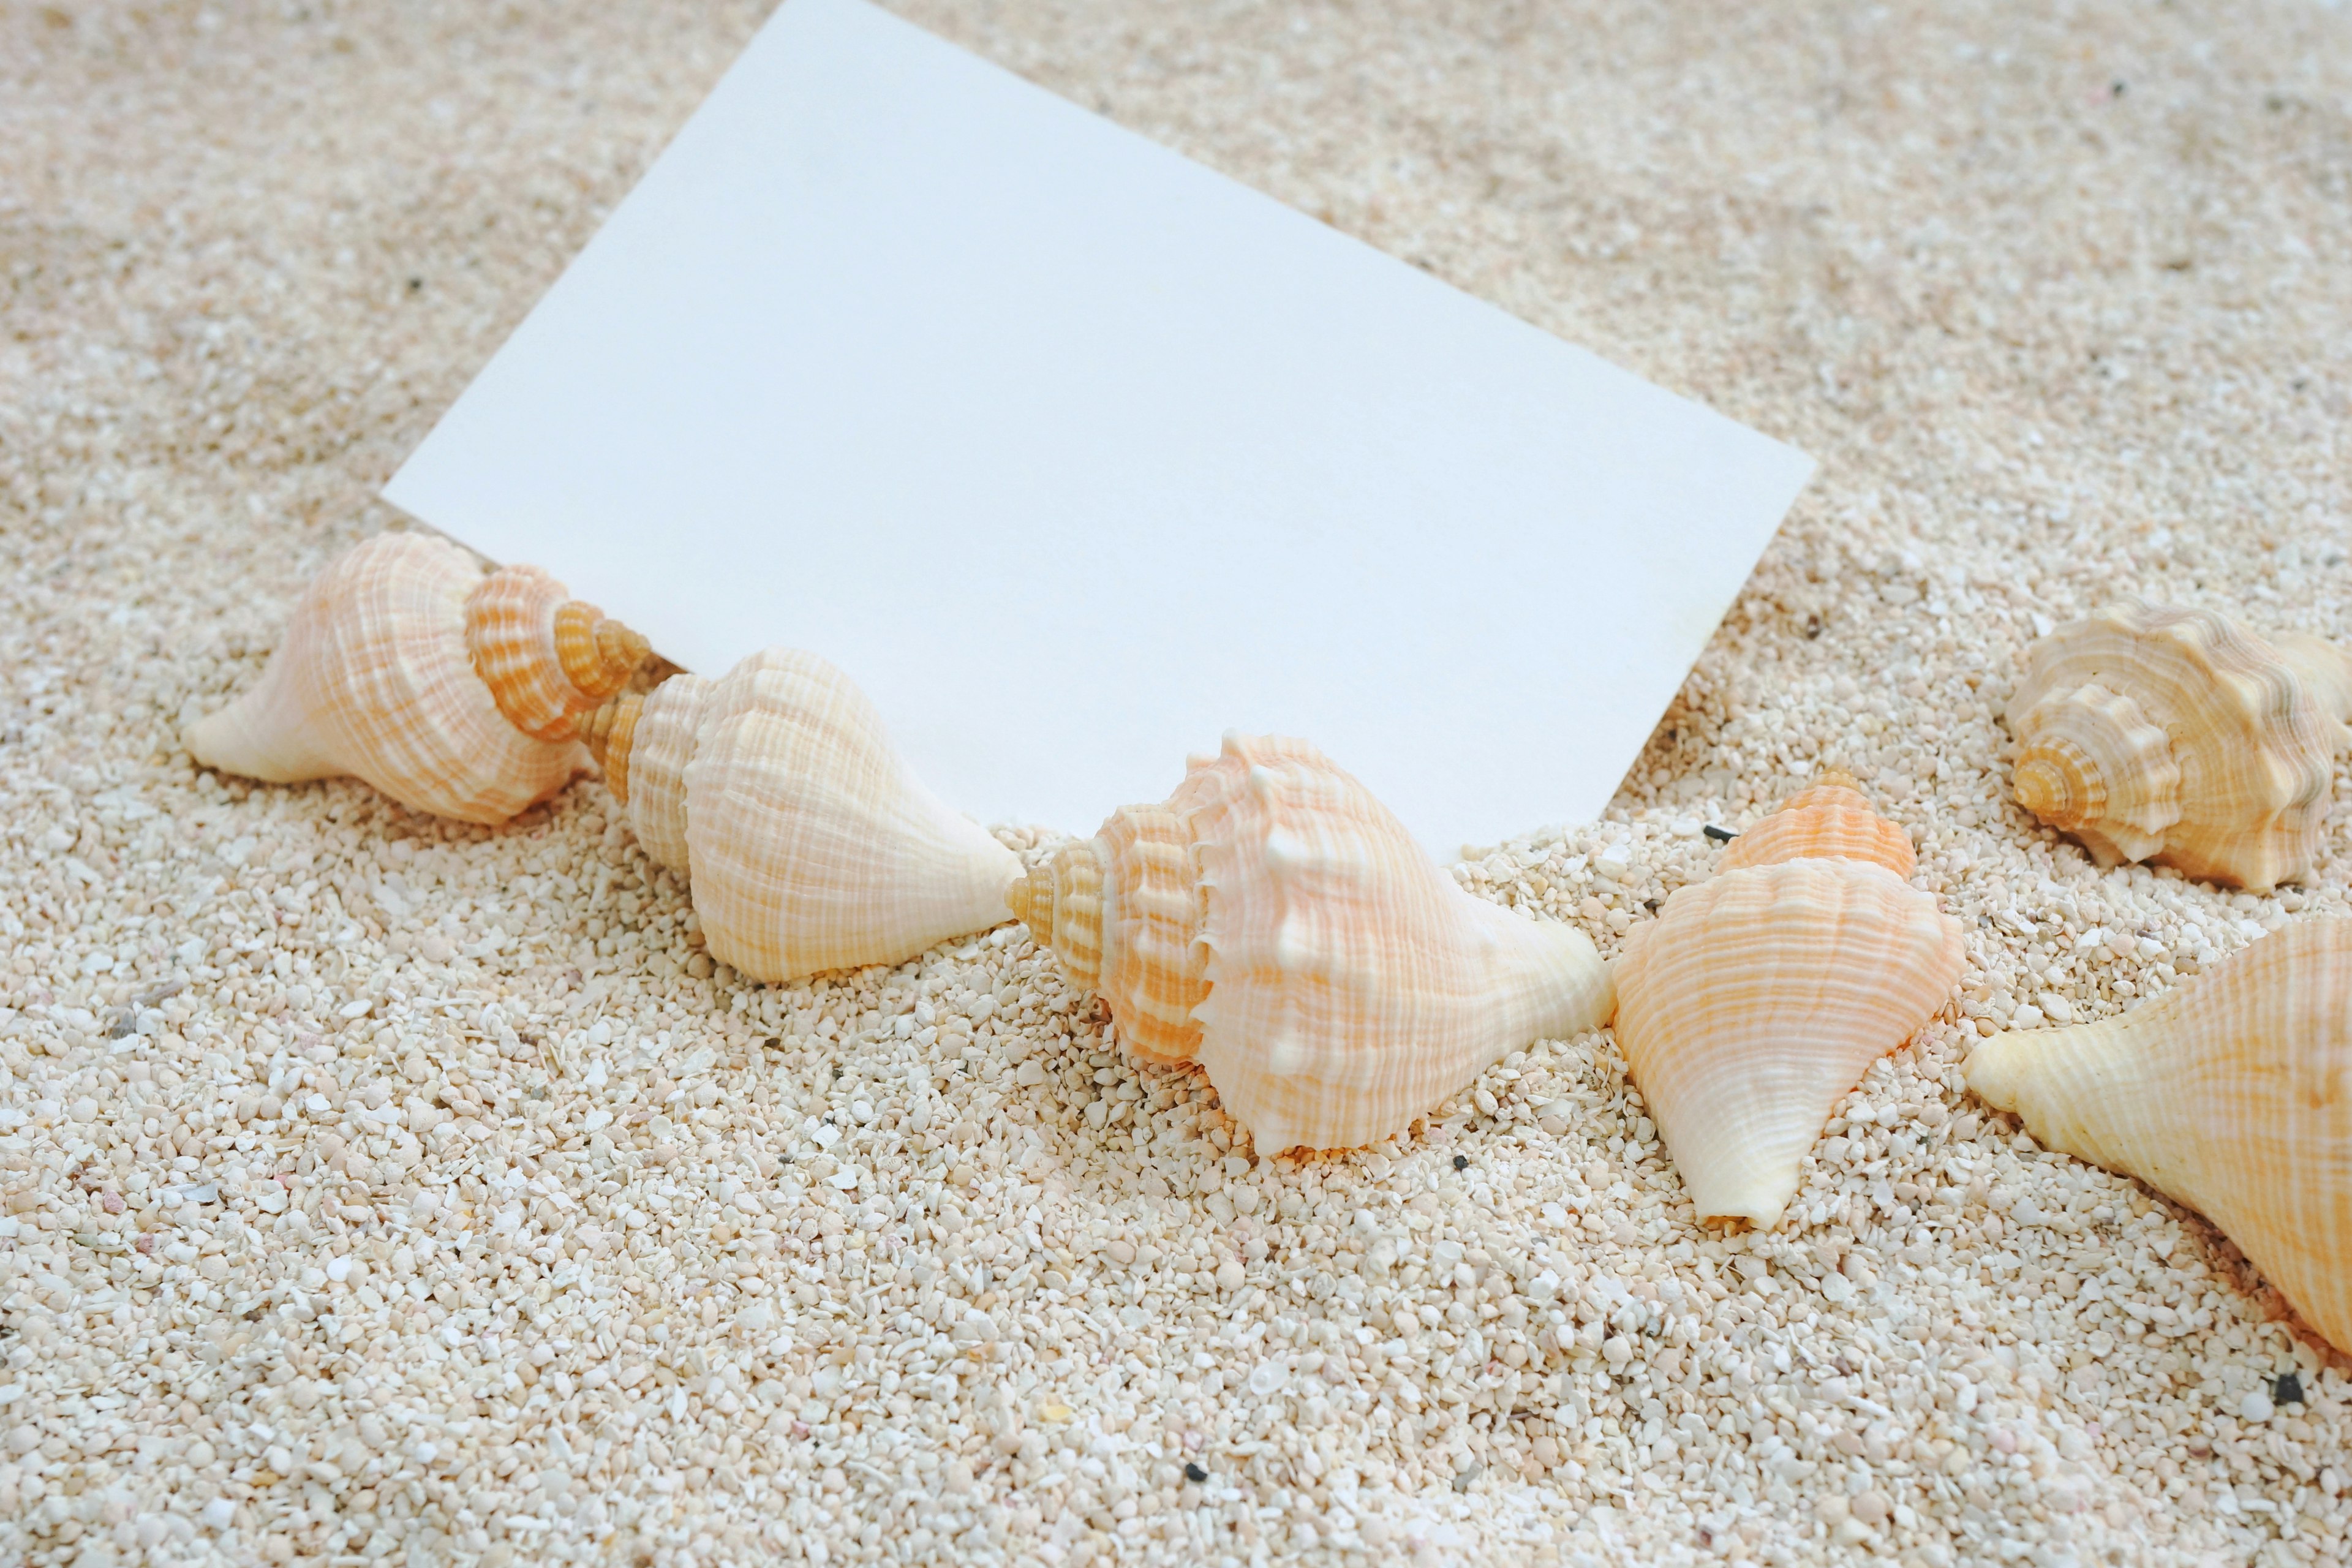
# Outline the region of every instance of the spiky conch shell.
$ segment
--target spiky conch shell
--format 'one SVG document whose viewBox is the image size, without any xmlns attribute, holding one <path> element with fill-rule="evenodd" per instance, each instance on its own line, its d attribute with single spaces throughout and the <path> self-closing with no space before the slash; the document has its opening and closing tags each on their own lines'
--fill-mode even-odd
<svg viewBox="0 0 2352 1568">
<path fill-rule="evenodd" d="M 565 600 L 561 584 L 530 566 L 487 572 L 463 547 L 429 534 L 387 533 L 366 541 L 340 555 L 306 587 L 258 682 L 227 707 L 191 726 L 184 742 L 198 764 L 278 784 L 353 774 L 409 807 L 478 824 L 498 825 L 562 788 L 584 763 L 572 720 L 625 684 L 648 650 L 643 639 L 583 603 Z"/>
<path fill-rule="evenodd" d="M 1612 1006 L 1606 967 L 1582 933 L 1470 897 L 1433 862 L 1390 812 L 1313 746 L 1300 741 L 1227 735 L 1219 757 L 1196 760 L 1167 802 L 1115 812 L 1094 840 L 1067 848 L 1013 889 L 1013 904 L 1038 941 L 1108 1003 L 1125 1042 L 1148 1059 L 1196 1059 L 1261 1152 L 1362 1145 L 1403 1130 L 1501 1057 L 1540 1037 L 1563 1037 L 1601 1025 Z"/>
<path fill-rule="evenodd" d="M 1902 1045 L 1946 1003 L 1964 962 L 1959 926 L 1906 880 L 1916 861 L 1908 838 L 1845 782 L 1828 782 L 1801 792 L 1729 847 L 1718 875 L 1672 893 L 1656 921 L 1634 929 L 1615 962 L 1616 1038 L 1702 1217 L 1743 1218 L 1764 1229 L 1777 1225 L 1797 1189 L 1801 1163 L 1836 1104 L 1877 1058 Z"/>
<path fill-rule="evenodd" d="M 2352 660 L 2317 638 L 2291 634 L 2268 643 L 2216 612 L 2128 601 L 2055 629 L 2028 649 L 2029 670 L 2006 708 L 2019 748 L 2012 776 L 2015 796 L 2035 817 L 2078 839 L 2102 866 L 2155 858 L 2196 878 L 2263 890 L 2308 875 L 2317 853 L 2333 776 L 2333 757 L 2348 738 L 2343 721 L 2352 716 Z"/>
<path fill-rule="evenodd" d="M 2315 1331 L 2339 1349 L 2352 1353 L 2352 920 L 2307 920 L 2255 942 L 2207 973 L 2122 1016 L 2072 1027 L 2001 1033 L 1978 1045 L 1964 1068 L 1969 1088 L 1996 1108 L 2018 1114 L 2039 1142 L 2141 1181 L 2210 1217 Z"/>
<path fill-rule="evenodd" d="M 872 704 L 844 673 L 813 654 L 777 647 L 751 656 L 717 681 L 677 675 L 644 696 L 618 697 L 586 727 L 613 790 L 648 855 L 687 876 L 710 954 L 757 981 L 781 981 L 829 970 L 901 962 L 944 940 L 1007 921 L 1006 890 L 1020 874 L 1019 859 L 980 826 L 946 807 L 906 770 Z"/>
</svg>

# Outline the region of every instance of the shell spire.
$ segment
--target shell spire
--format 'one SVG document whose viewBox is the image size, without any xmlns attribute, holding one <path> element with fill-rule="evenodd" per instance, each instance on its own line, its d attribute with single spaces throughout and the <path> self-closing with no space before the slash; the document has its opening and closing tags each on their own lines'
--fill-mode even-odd
<svg viewBox="0 0 2352 1568">
<path fill-rule="evenodd" d="M 1034 869 L 1011 897 L 1034 936 L 1108 1005 L 1129 1047 L 1149 1059 L 1196 1059 L 1261 1151 L 1358 1146 L 1399 1131 L 1513 1048 L 1599 1026 L 1613 1005 L 1606 967 L 1582 933 L 1472 898 L 1429 859 L 1393 816 L 1355 780 L 1303 741 L 1228 735 L 1220 756 L 1196 761 L 1167 802 L 1116 811 L 1096 837 Z"/>
<path fill-rule="evenodd" d="M 2336 753 L 2352 736 L 2352 658 L 2317 638 L 2294 634 L 2268 642 L 2215 612 L 2127 601 L 2057 628 L 2028 649 L 2029 669 L 2007 706 L 2007 719 L 2019 744 L 2011 785 L 2019 803 L 2040 820 L 2078 839 L 2102 866 L 2152 859 L 2173 865 L 2189 876 L 2263 890 L 2308 875 L 2318 849 Z"/>
<path fill-rule="evenodd" d="M 1964 962 L 1958 925 L 1906 880 L 1915 855 L 1901 826 L 1878 816 L 1841 774 L 1801 792 L 1732 843 L 1716 877 L 1673 892 L 1657 921 L 1633 931 L 1615 963 L 1617 1042 L 1661 1129 L 1700 1215 L 1776 1226 L 1795 1193 L 1801 1162 L 1835 1105 L 1876 1058 L 1899 1047 L 1945 1004 Z"/>
<path fill-rule="evenodd" d="M 2041 1142 L 2132 1177 L 2203 1212 L 2235 1243 L 2318 1332 L 2340 1349 L 2352 1352 L 2352 921 L 2327 918 L 2291 925 L 2128 1015 L 2073 1027 L 2004 1033 L 1979 1044 L 1965 1066 L 1969 1089 L 1998 1109 L 2017 1113 Z"/>
<path fill-rule="evenodd" d="M 470 660 L 500 711 L 520 730 L 538 739 L 560 742 L 577 734 L 577 719 L 625 688 L 651 651 L 647 640 L 586 603 L 567 598 L 562 583 L 532 566 L 511 566 L 490 573 L 467 599 L 466 642 Z"/>
<path fill-rule="evenodd" d="M 899 962 L 945 940 L 1007 921 L 1007 892 L 1021 874 L 1019 859 L 980 826 L 946 807 L 907 771 L 870 702 L 841 671 L 811 653 L 772 648 L 748 658 L 718 681 L 676 675 L 642 699 L 623 696 L 591 715 L 586 732 L 602 750 L 608 781 L 647 854 L 688 877 L 711 955 L 759 981 L 780 981 L 833 969 Z"/>
<path fill-rule="evenodd" d="M 190 727 L 185 742 L 198 764 L 278 784 L 353 774 L 411 808 L 491 826 L 558 791 L 583 765 L 572 719 L 626 682 L 646 652 L 643 639 L 586 606 L 565 603 L 561 584 L 528 566 L 487 574 L 461 546 L 428 534 L 391 532 L 364 542 L 337 558 L 307 586 L 258 683 L 230 704 Z"/>
</svg>

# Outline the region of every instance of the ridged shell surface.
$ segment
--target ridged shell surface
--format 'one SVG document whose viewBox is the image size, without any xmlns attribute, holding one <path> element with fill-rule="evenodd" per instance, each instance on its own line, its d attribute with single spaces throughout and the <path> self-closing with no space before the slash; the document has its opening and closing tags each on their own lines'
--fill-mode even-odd
<svg viewBox="0 0 2352 1568">
<path fill-rule="evenodd" d="M 1899 878 L 1909 878 L 1916 867 L 1916 851 L 1902 826 L 1878 815 L 1851 780 L 1841 774 L 1832 774 L 1793 795 L 1757 825 L 1730 841 L 1718 865 L 1721 870 L 1780 863 L 1800 858 L 1844 858 L 1881 864 Z"/>
<path fill-rule="evenodd" d="M 608 761 L 607 772 L 625 803 L 632 829 L 649 856 L 689 879 L 693 868 L 688 826 L 686 772 L 711 700 L 714 682 L 689 673 L 671 677 L 641 699 L 620 698 L 621 705 L 639 704 L 625 755 L 617 764 Z"/>
<path fill-rule="evenodd" d="M 1969 1089 L 1996 1107 L 2017 1113 L 2040 1142 L 2139 1180 L 2209 1215 L 2325 1339 L 2352 1352 L 2352 920 L 2311 920 L 2257 941 L 2211 970 L 2122 1017 L 2061 1029 L 2003 1033 L 1978 1046 L 1965 1069 Z"/>
<path fill-rule="evenodd" d="M 515 727 L 541 741 L 564 742 L 576 737 L 578 719 L 625 686 L 650 649 L 641 637 L 604 616 L 594 606 L 568 598 L 563 584 L 539 568 L 523 565 L 501 568 L 488 574 L 467 598 L 465 634 L 468 656 L 497 706 Z"/>
<path fill-rule="evenodd" d="M 1731 870 L 1671 894 L 1657 921 L 1634 929 L 1616 962 L 1616 1038 L 1702 1217 L 1742 1217 L 1765 1229 L 1777 1224 L 1797 1187 L 1801 1164 L 1839 1099 L 1853 1088 L 1873 1061 L 1899 1047 L 1945 1005 L 1964 963 L 1959 927 L 1927 895 L 1879 863 L 1848 858 L 1802 858 Z"/>
<path fill-rule="evenodd" d="M 2131 601 L 2059 627 L 2029 648 L 2029 668 L 2006 710 L 2019 746 L 2012 784 L 2019 802 L 2040 819 L 2078 839 L 2103 866 L 2149 858 L 2173 865 L 2189 876 L 2263 890 L 2310 873 L 2326 813 L 2334 755 L 2347 738 L 2342 721 L 2352 714 L 2352 661 L 2315 637 L 2285 637 L 2275 647 L 2214 612 Z"/>
<path fill-rule="evenodd" d="M 751 656 L 714 683 L 676 676 L 649 693 L 632 730 L 625 786 L 631 820 L 649 853 L 687 873 L 711 955 L 755 979 L 772 982 L 833 969 L 902 961 L 943 940 L 1008 921 L 1006 889 L 1020 874 L 1019 860 L 980 826 L 946 807 L 908 773 L 869 700 L 843 673 L 812 653 L 775 648 Z"/>
<path fill-rule="evenodd" d="M 185 742 L 198 763 L 277 784 L 352 774 L 412 808 L 488 826 L 501 823 L 562 787 L 586 760 L 577 744 L 537 740 L 509 723 L 473 667 L 466 639 L 467 603 L 485 575 L 469 552 L 445 540 L 418 533 L 391 533 L 370 539 L 342 554 L 307 586 L 257 685 L 190 729 Z"/>
<path fill-rule="evenodd" d="M 1196 769 L 1171 804 L 1118 808 L 1092 840 L 1060 850 L 1046 868 L 1016 884 L 1011 895 L 1013 909 L 1040 943 L 1054 950 L 1071 980 L 1111 1000 L 1126 1045 L 1148 1060 L 1187 1060 L 1196 1053 L 1202 1032 L 1192 1010 L 1207 996 L 1206 952 L 1199 946 L 1205 910 L 1185 794 L 1202 774 Z"/>
<path fill-rule="evenodd" d="M 1034 875 L 1013 896 L 1039 939 L 1071 957 L 1074 978 L 1091 967 L 1125 1038 L 1141 1054 L 1164 1059 L 1195 1057 L 1260 1151 L 1358 1146 L 1402 1131 L 1499 1058 L 1535 1040 L 1598 1027 L 1612 1005 L 1605 966 L 1581 933 L 1472 898 L 1426 857 L 1391 814 L 1355 780 L 1303 741 L 1234 736 L 1216 758 L 1196 761 L 1168 802 L 1116 812 L 1098 836 Z"/>
</svg>

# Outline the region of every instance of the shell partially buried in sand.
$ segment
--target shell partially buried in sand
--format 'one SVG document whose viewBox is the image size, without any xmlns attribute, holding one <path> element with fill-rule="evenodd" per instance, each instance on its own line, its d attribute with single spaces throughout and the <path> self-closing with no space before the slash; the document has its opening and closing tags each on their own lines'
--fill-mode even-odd
<svg viewBox="0 0 2352 1568">
<path fill-rule="evenodd" d="M 1617 1040 L 1701 1215 L 1776 1225 L 1796 1190 L 1801 1163 L 1835 1105 L 1876 1058 L 1899 1047 L 1946 1003 L 1964 963 L 1958 925 L 1905 879 L 1915 863 L 1908 838 L 1842 779 L 1801 792 L 1728 847 L 1717 876 L 1673 893 L 1656 921 L 1633 930 L 1615 963 Z"/>
<path fill-rule="evenodd" d="M 2060 1029 L 2002 1033 L 1977 1046 L 1965 1068 L 1969 1088 L 1995 1107 L 2017 1113 L 2042 1143 L 2137 1179 L 2209 1215 L 2318 1332 L 2338 1348 L 2352 1352 L 2352 919 L 2309 920 L 2263 939 L 2155 1001 L 2116 1018 Z"/>
<path fill-rule="evenodd" d="M 367 541 L 339 556 L 305 590 L 257 685 L 190 729 L 185 742 L 197 763 L 277 784 L 355 775 L 412 809 L 494 826 L 559 790 L 585 763 L 574 733 L 577 718 L 626 684 L 648 652 L 644 640 L 587 605 L 566 599 L 562 584 L 530 566 L 487 573 L 465 549 L 432 535 L 394 532 Z"/>
<path fill-rule="evenodd" d="M 687 876 L 710 953 L 755 980 L 778 981 L 829 970 L 902 961 L 945 939 L 1007 921 L 1006 891 L 1021 872 L 1018 859 L 980 826 L 947 807 L 908 773 L 871 703 L 843 672 L 813 654 L 777 647 L 751 656 L 717 681 L 677 675 L 646 695 L 618 698 L 586 725 L 613 790 L 648 855 Z"/>
<path fill-rule="evenodd" d="M 1167 802 L 1117 811 L 1091 841 L 1066 848 L 1013 890 L 1013 909 L 1073 977 L 1106 1000 L 1128 1045 L 1149 1059 L 1196 1059 L 1261 1152 L 1361 1145 L 1399 1131 L 1513 1048 L 1599 1026 L 1612 1007 L 1607 969 L 1581 933 L 1470 897 L 1432 861 L 1389 811 L 1313 746 L 1300 741 L 1228 735 L 1220 756 L 1196 760 Z"/>
<path fill-rule="evenodd" d="M 2215 612 L 2131 601 L 2059 627 L 2028 649 L 2029 669 L 2006 709 L 2019 748 L 2012 775 L 2015 796 L 2035 817 L 2078 839 L 2102 866 L 2152 859 L 2175 866 L 2188 876 L 2263 890 L 2308 876 L 2319 847 L 2336 754 L 2349 738 L 2343 721 L 2352 717 L 2352 658 L 2317 638 L 2291 635 L 2266 641 Z"/>
</svg>

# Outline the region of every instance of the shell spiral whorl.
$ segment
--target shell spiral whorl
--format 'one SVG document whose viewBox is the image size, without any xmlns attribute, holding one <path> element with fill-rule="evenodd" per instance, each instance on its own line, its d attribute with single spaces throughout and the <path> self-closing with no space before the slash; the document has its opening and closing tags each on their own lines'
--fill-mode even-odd
<svg viewBox="0 0 2352 1568">
<path fill-rule="evenodd" d="M 627 686 L 652 651 L 648 640 L 622 623 L 604 616 L 595 605 L 578 600 L 566 600 L 557 610 L 553 631 L 559 662 L 573 686 L 586 698 L 599 703 Z"/>
<path fill-rule="evenodd" d="M 2048 825 L 2081 837 L 2103 859 L 2137 861 L 2161 851 L 2166 829 L 2180 819 L 2180 770 L 2165 731 L 2150 722 L 2134 700 L 2093 682 L 2047 697 L 2021 722 L 2035 738 L 2021 747 L 2011 784 L 2020 804 Z"/>
<path fill-rule="evenodd" d="M 489 574 L 467 597 L 465 616 L 466 647 L 474 667 L 499 710 L 516 728 L 539 740 L 560 742 L 576 738 L 578 717 L 625 687 L 651 650 L 646 639 L 584 602 L 566 599 L 562 584 L 537 567 L 509 566 Z"/>
<path fill-rule="evenodd" d="M 1849 774 L 1832 770 L 1822 773 L 1811 785 L 1790 797 L 1779 809 L 1731 841 L 1719 864 L 1719 872 L 1782 863 L 1800 858 L 1852 859 L 1881 865 L 1905 879 L 1916 869 L 1916 852 L 1905 829 L 1877 814 Z"/>
<path fill-rule="evenodd" d="M 1011 886 L 1006 900 L 1015 919 L 1025 924 L 1038 945 L 1054 950 L 1073 980 L 1091 990 L 1097 983 L 1101 965 L 1103 933 L 1103 861 L 1096 843 L 1088 842 L 1067 847 Z"/>
<path fill-rule="evenodd" d="M 625 805 L 629 798 L 629 766 L 635 730 L 644 709 L 644 699 L 633 692 L 611 698 L 579 721 L 580 737 L 603 772 L 608 787 L 617 803 Z"/>
<path fill-rule="evenodd" d="M 2011 787 L 2019 803 L 2040 820 L 2077 838 L 2102 866 L 2157 858 L 2193 877 L 2262 889 L 2307 875 L 2317 851 L 2335 753 L 2347 741 L 2342 721 L 2352 712 L 2352 658 L 2316 638 L 2292 635 L 2269 643 L 2215 612 L 2128 600 L 2053 630 L 2028 649 L 2028 670 L 2008 705 L 2008 721 L 2019 744 Z"/>
</svg>

